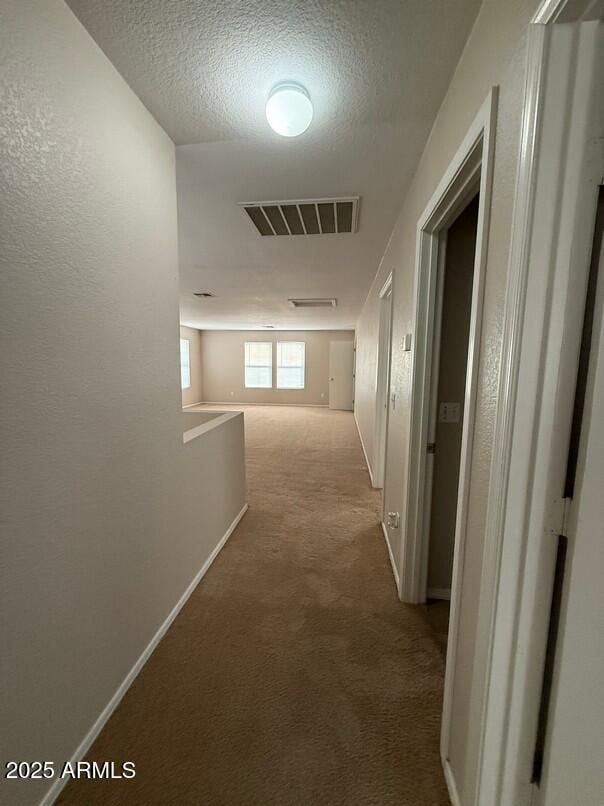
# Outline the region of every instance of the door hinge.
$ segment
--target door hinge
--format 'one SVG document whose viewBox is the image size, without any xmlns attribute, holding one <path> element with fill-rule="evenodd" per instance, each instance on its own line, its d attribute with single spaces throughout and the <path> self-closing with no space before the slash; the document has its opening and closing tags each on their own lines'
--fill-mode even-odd
<svg viewBox="0 0 604 806">
<path fill-rule="evenodd" d="M 572 498 L 566 497 L 557 499 L 552 506 L 550 514 L 548 532 L 557 537 L 559 536 L 568 537 L 568 525 L 571 503 L 572 505 Z"/>
<path fill-rule="evenodd" d="M 427 453 L 430 454 L 435 454 L 436 450 L 436 442 L 432 442 L 427 444 Z"/>
</svg>

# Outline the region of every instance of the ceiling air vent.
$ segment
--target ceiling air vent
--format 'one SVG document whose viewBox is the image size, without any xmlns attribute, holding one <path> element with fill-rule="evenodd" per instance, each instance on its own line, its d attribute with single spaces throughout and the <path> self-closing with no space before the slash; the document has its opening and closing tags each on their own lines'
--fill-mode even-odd
<svg viewBox="0 0 604 806">
<path fill-rule="evenodd" d="M 337 300 L 334 298 L 298 298 L 296 299 L 288 299 L 288 302 L 295 308 L 310 308 L 333 307 L 337 307 Z"/>
<path fill-rule="evenodd" d="M 316 235 L 351 233 L 357 232 L 358 224 L 359 197 L 332 198 L 312 200 L 300 200 L 239 203 L 261 236 L 287 235 Z"/>
</svg>

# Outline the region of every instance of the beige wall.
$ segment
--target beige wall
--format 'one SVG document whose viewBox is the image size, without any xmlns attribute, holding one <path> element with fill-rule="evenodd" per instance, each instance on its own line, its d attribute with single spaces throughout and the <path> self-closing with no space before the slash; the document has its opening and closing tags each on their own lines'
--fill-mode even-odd
<svg viewBox="0 0 604 806">
<path fill-rule="evenodd" d="M 189 348 L 190 352 L 190 372 L 191 386 L 187 389 L 182 389 L 182 405 L 184 406 L 203 401 L 202 382 L 201 351 L 201 331 L 180 325 L 180 338 L 189 340 L 190 344 Z"/>
<path fill-rule="evenodd" d="M 527 29 L 538 0 L 485 0 L 438 115 L 410 189 L 405 198 L 395 229 L 357 325 L 357 379 L 356 414 L 367 450 L 372 451 L 374 422 L 375 368 L 378 326 L 378 293 L 389 272 L 394 270 L 392 388 L 397 396 L 396 408 L 390 410 L 385 491 L 385 510 L 403 512 L 403 492 L 406 484 L 409 417 L 411 354 L 400 349 L 404 333 L 413 331 L 414 272 L 417 222 L 493 84 L 500 86 L 495 148 L 494 180 L 488 250 L 483 326 L 481 344 L 464 581 L 459 630 L 459 663 L 455 674 L 450 761 L 463 806 L 472 803 L 485 664 L 485 635 L 476 636 L 477 617 L 476 606 L 480 592 L 484 526 L 501 345 L 501 330 L 521 122 L 526 56 Z M 388 533 L 396 561 L 400 562 L 401 530 L 390 529 Z"/>
<path fill-rule="evenodd" d="M 229 402 L 263 404 L 296 404 L 329 405 L 329 342 L 337 340 L 354 341 L 354 331 L 217 331 L 202 331 L 201 361 L 204 381 L 203 388 L 204 399 L 208 402 Z M 306 369 L 305 388 L 301 390 L 249 389 L 244 388 L 244 345 L 246 341 L 259 341 L 272 342 L 289 341 L 304 341 L 306 345 Z M 273 382 L 275 385 L 276 361 L 276 349 L 273 349 Z"/>
<path fill-rule="evenodd" d="M 242 416 L 184 446 L 179 385 L 177 234 L 173 144 L 61 0 L 2 0 L 0 46 L 3 56 L 0 114 L 2 187 L 0 296 L 1 424 L 0 484 L 2 509 L 0 604 L 0 725 L 1 759 L 52 760 L 58 766 L 71 757 L 243 504 Z M 0 802 L 17 806 L 39 803 L 49 781 L 12 782 L 0 779 Z"/>
<path fill-rule="evenodd" d="M 469 331 L 475 254 L 478 201 L 474 200 L 448 230 L 447 240 L 440 347 L 437 401 L 458 403 L 460 408 L 459 422 L 441 422 L 437 415 L 435 438 L 436 450 L 434 457 L 429 545 L 428 589 L 449 590 L 451 585 L 459 475 Z"/>
</svg>

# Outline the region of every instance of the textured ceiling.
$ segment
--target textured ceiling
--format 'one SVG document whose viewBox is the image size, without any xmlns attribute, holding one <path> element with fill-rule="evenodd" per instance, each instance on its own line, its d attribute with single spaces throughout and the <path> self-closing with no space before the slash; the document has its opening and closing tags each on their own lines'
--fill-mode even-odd
<svg viewBox="0 0 604 806">
<path fill-rule="evenodd" d="M 249 327 L 266 321 L 278 326 L 337 327 L 353 326 L 378 265 L 406 189 L 480 4 L 477 0 L 231 0 L 67 0 L 70 6 L 151 112 L 179 146 L 177 156 L 183 321 L 196 326 Z M 261 239 L 236 207 L 238 201 L 347 195 L 361 195 L 360 233 L 353 235 Z M 282 80 L 297 80 L 309 90 L 316 112 L 307 134 L 287 141 L 270 132 L 263 113 L 269 89 Z M 333 311 L 291 312 L 284 303 L 288 296 L 336 296 L 341 304 Z M 216 292 L 216 300 L 200 301 L 190 296 L 193 289 Z"/>
</svg>

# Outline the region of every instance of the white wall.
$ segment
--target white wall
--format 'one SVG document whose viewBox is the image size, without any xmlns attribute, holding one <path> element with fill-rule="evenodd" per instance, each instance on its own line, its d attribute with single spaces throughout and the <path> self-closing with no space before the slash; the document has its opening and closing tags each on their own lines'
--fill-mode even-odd
<svg viewBox="0 0 604 806">
<path fill-rule="evenodd" d="M 227 402 L 259 404 L 329 405 L 329 341 L 354 341 L 354 331 L 248 331 L 204 330 L 202 334 L 201 360 L 203 377 L 203 395 L 206 402 Z M 279 341 L 301 341 L 305 343 L 305 388 L 298 390 L 276 389 L 276 347 L 273 347 L 273 389 L 252 389 L 244 387 L 244 346 L 246 341 L 262 341 L 275 343 Z"/>
<path fill-rule="evenodd" d="M 2 759 L 68 760 L 238 511 L 243 498 L 241 431 L 221 432 L 228 445 L 219 446 L 219 432 L 204 435 L 209 459 L 201 465 L 199 440 L 183 445 L 180 407 L 176 205 L 173 145 L 61 0 L 3 0 L 0 13 L 2 173 L 1 252 L 1 486 L 2 490 L 1 691 Z M 39 802 L 48 782 L 13 783 L 2 779 L 0 801 L 16 806 Z M 216 477 L 232 496 L 208 485 Z"/>
<path fill-rule="evenodd" d="M 385 510 L 403 512 L 403 492 L 406 484 L 410 405 L 411 352 L 404 352 L 401 344 L 404 334 L 414 330 L 414 276 L 417 222 L 492 85 L 500 85 L 495 150 L 494 181 L 488 249 L 483 326 L 479 362 L 477 403 L 464 577 L 464 592 L 461 603 L 458 659 L 453 704 L 450 760 L 463 806 L 472 803 L 477 741 L 485 662 L 485 635 L 477 635 L 477 607 L 481 582 L 484 526 L 501 346 L 501 329 L 521 121 L 528 25 L 538 0 L 485 0 L 440 110 L 380 266 L 357 325 L 357 376 L 356 415 L 367 450 L 372 451 L 374 426 L 375 369 L 378 331 L 378 294 L 389 272 L 393 271 L 393 322 L 392 389 L 397 395 L 396 409 L 390 409 L 385 495 Z M 396 561 L 400 563 L 401 530 L 389 529 L 388 533 Z"/>
</svg>

